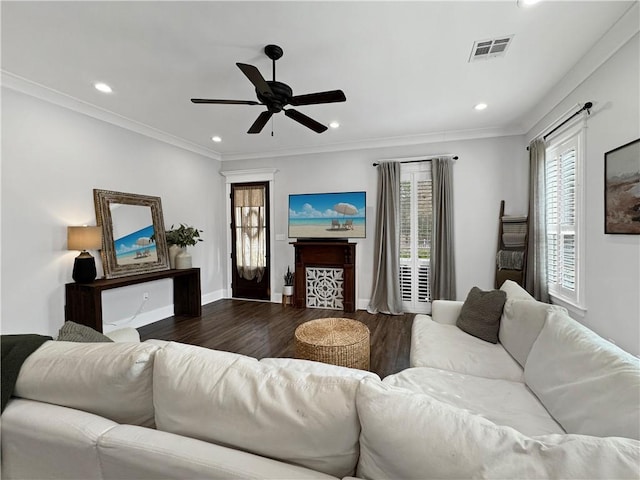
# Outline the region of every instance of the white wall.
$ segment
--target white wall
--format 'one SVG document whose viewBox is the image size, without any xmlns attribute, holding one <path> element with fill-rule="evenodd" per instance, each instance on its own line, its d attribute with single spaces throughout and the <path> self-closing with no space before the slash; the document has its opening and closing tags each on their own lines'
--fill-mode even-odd
<svg viewBox="0 0 640 480">
<path fill-rule="evenodd" d="M 398 147 L 251 160 L 223 161 L 224 171 L 271 167 L 279 170 L 275 175 L 274 218 L 275 235 L 284 235 L 285 240 L 275 241 L 272 260 L 276 280 L 273 291 L 281 294 L 282 286 L 281 278 L 289 265 L 294 265 L 294 252 L 287 235 L 288 194 L 365 190 L 367 194 L 367 238 L 351 240 L 357 243 L 357 295 L 359 308 L 365 308 L 371 293 L 372 284 L 374 219 L 377 196 L 377 171 L 371 164 L 382 159 L 400 158 L 447 153 L 457 154 L 460 158 L 454 165 L 454 203 L 458 298 L 463 300 L 473 285 L 486 289 L 493 288 L 500 200 L 505 199 L 508 213 L 525 213 L 527 202 L 528 160 L 523 136 L 507 137 L 436 143 Z"/>
<path fill-rule="evenodd" d="M 604 337 L 612 340 L 624 349 L 636 355 L 640 354 L 640 235 L 604 235 L 604 153 L 640 137 L 640 35 L 636 35 L 531 129 L 526 138 L 531 138 L 577 103 L 593 102 L 594 106 L 587 121 L 585 166 L 586 224 L 585 254 L 581 264 L 586 270 L 586 315 L 579 320 Z"/>
<path fill-rule="evenodd" d="M 225 244 L 223 182 L 219 174 L 220 162 L 204 157 L 3 87 L 2 92 L 2 259 L 2 298 L 0 328 L 1 333 L 27 333 L 56 334 L 64 320 L 64 284 L 70 282 L 74 258 L 78 252 L 66 251 L 66 226 L 96 223 L 92 192 L 96 188 L 157 196 L 161 197 L 166 227 L 182 222 L 202 228 L 205 241 L 190 249 L 194 265 L 200 267 L 203 299 L 207 302 L 221 297 L 226 274 L 224 252 Z M 172 315 L 172 285 L 169 279 L 105 292 L 103 296 L 104 322 L 129 320 L 141 305 L 143 291 L 151 295 L 133 326 Z M 96 257 L 99 277 L 103 274 L 98 252 L 90 252 Z"/>
</svg>

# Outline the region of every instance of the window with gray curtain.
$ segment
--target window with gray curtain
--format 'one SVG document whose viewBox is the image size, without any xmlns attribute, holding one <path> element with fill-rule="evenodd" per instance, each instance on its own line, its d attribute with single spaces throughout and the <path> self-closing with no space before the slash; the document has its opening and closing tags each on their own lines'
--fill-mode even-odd
<svg viewBox="0 0 640 480">
<path fill-rule="evenodd" d="M 540 138 L 531 142 L 529 146 L 530 167 L 529 172 L 529 222 L 527 267 L 525 288 L 537 301 L 549 302 L 547 279 L 546 220 L 545 167 L 545 141 Z"/>
<path fill-rule="evenodd" d="M 433 212 L 433 238 L 430 261 L 431 285 L 431 295 L 433 300 L 456 300 L 455 256 L 453 210 L 453 174 L 452 170 L 453 160 L 449 158 L 435 158 L 431 160 L 432 168 Z"/>
<path fill-rule="evenodd" d="M 398 315 L 403 313 L 402 297 L 400 292 L 399 271 L 399 239 L 400 181 L 400 164 L 396 162 L 381 162 L 378 166 L 378 191 L 376 209 L 376 222 L 374 242 L 374 256 L 373 285 L 371 299 L 366 311 L 374 314 L 379 312 L 384 313 Z"/>
</svg>

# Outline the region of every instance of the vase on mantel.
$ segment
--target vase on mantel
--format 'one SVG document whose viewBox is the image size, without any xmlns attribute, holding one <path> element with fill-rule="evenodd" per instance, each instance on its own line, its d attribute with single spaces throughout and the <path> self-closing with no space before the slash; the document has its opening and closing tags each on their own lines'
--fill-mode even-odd
<svg viewBox="0 0 640 480">
<path fill-rule="evenodd" d="M 177 254 L 181 251 L 181 247 L 177 246 L 179 245 L 171 244 L 168 249 L 169 253 L 169 260 L 171 270 L 176 268 L 176 264 L 175 259 Z"/>
<path fill-rule="evenodd" d="M 175 269 L 185 269 L 192 268 L 192 256 L 188 252 L 186 247 L 182 247 L 175 257 Z"/>
</svg>

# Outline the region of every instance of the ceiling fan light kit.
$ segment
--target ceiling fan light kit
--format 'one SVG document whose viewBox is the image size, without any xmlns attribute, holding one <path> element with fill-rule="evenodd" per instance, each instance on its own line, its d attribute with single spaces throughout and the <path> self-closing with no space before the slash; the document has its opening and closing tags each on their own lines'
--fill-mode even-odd
<svg viewBox="0 0 640 480">
<path fill-rule="evenodd" d="M 283 111 L 287 117 L 318 133 L 326 131 L 328 127 L 292 108 L 284 108 L 288 105 L 297 106 L 342 102 L 346 101 L 346 97 L 342 90 L 335 90 L 294 96 L 291 87 L 284 83 L 276 81 L 276 61 L 283 56 L 283 49 L 276 45 L 267 45 L 264 50 L 265 54 L 272 60 L 273 79 L 269 81 L 265 80 L 261 73 L 255 66 L 242 63 L 235 63 L 255 87 L 256 95 L 259 101 L 247 100 L 228 100 L 192 98 L 191 101 L 196 104 L 225 104 L 264 105 L 268 109 L 262 112 L 251 126 L 247 133 L 252 134 L 260 133 L 273 114 Z"/>
</svg>

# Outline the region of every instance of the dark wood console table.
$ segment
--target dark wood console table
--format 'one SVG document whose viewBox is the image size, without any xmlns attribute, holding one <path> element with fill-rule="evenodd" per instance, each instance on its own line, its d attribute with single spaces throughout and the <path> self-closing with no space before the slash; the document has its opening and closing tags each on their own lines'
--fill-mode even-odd
<svg viewBox="0 0 640 480">
<path fill-rule="evenodd" d="M 168 278 L 173 278 L 173 299 L 175 315 L 201 316 L 201 299 L 200 268 L 191 268 L 189 269 L 176 269 L 112 279 L 100 279 L 90 283 L 69 283 L 65 285 L 65 320 L 86 325 L 100 332 L 103 332 L 102 307 L 102 291 Z"/>
<path fill-rule="evenodd" d="M 343 307 L 345 312 L 352 312 L 356 311 L 355 292 L 355 278 L 356 244 L 345 241 L 299 241 L 292 243 L 295 250 L 295 276 L 294 303 L 297 308 L 306 308 L 306 279 L 305 268 L 310 267 L 335 267 L 343 269 Z"/>
</svg>

